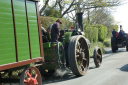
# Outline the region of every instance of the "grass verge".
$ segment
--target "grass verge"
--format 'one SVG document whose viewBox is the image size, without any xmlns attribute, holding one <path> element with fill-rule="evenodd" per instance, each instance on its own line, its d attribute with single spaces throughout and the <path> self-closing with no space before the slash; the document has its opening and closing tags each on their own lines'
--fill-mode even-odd
<svg viewBox="0 0 128 85">
<path fill-rule="evenodd" d="M 105 52 L 104 48 L 104 44 L 101 42 L 95 42 L 97 43 L 92 43 L 90 46 L 89 53 L 91 58 L 92 56 L 93 58 L 93 55 L 95 47 L 100 47 L 102 54 L 106 53 Z"/>
</svg>

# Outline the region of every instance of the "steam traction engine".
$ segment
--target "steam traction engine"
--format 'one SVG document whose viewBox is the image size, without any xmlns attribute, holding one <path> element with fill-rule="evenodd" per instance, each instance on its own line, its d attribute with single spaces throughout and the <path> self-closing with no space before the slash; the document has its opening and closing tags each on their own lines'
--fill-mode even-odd
<svg viewBox="0 0 128 85">
<path fill-rule="evenodd" d="M 84 36 L 84 31 L 82 23 L 82 14 L 84 13 L 77 13 L 78 19 L 78 21 L 79 27 L 76 27 L 74 30 L 60 30 L 60 42 L 49 42 L 49 40 L 47 40 L 45 34 L 46 34 L 42 29 L 43 33 L 43 36 L 42 34 L 43 40 L 44 52 L 45 64 L 41 67 L 44 69 L 41 71 L 49 74 L 53 72 L 57 69 L 61 69 L 70 68 L 73 73 L 78 76 L 81 76 L 86 74 L 88 70 L 89 66 L 89 51 L 90 41 L 86 38 Z M 101 51 L 99 47 L 96 47 L 94 50 L 94 60 L 96 67 L 99 67 L 101 65 L 102 61 L 102 55 Z M 81 31 L 78 31 L 78 28 L 80 28 Z M 47 72 L 45 71 L 46 69 L 47 71 Z"/>
</svg>

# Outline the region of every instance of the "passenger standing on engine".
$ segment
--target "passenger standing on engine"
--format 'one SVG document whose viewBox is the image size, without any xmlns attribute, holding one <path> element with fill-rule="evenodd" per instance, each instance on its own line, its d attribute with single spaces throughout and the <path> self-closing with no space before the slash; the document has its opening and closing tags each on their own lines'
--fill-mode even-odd
<svg viewBox="0 0 128 85">
<path fill-rule="evenodd" d="M 75 30 L 74 29 L 74 26 L 71 26 L 71 31 Z"/>
<path fill-rule="evenodd" d="M 62 23 L 59 19 L 56 21 L 57 22 L 52 25 L 51 34 L 51 38 L 52 42 L 57 42 L 58 41 L 58 37 L 60 34 L 60 24 L 62 24 Z"/>
<path fill-rule="evenodd" d="M 119 37 L 123 37 L 124 33 L 122 30 L 120 30 L 119 35 Z"/>
<path fill-rule="evenodd" d="M 119 37 L 123 37 L 124 36 L 124 32 L 121 24 L 120 27 Z"/>
</svg>

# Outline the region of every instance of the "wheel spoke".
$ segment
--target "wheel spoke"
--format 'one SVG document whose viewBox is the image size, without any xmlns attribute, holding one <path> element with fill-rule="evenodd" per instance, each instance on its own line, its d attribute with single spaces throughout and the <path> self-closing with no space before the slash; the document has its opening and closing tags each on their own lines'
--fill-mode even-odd
<svg viewBox="0 0 128 85">
<path fill-rule="evenodd" d="M 100 59 L 96 59 L 98 60 L 99 63 L 100 61 Z"/>
<path fill-rule="evenodd" d="M 82 72 L 85 68 L 82 64 L 81 66 Z"/>
<path fill-rule="evenodd" d="M 100 65 L 101 63 L 99 59 L 97 59 L 98 64 Z"/>
<path fill-rule="evenodd" d="M 85 59 L 84 57 L 83 60 L 87 61 L 86 57 Z"/>
<path fill-rule="evenodd" d="M 98 64 L 100 64 L 100 60 L 102 56 L 100 56 L 102 55 L 97 52 L 97 60 Z"/>
<path fill-rule="evenodd" d="M 81 51 L 78 49 L 76 49 L 76 53 L 79 53 Z"/>
<path fill-rule="evenodd" d="M 36 73 L 35 79 L 36 79 L 38 75 Z"/>
<path fill-rule="evenodd" d="M 30 75 L 32 75 L 33 69 L 31 67 L 30 69 L 29 72 L 30 70 Z"/>
<path fill-rule="evenodd" d="M 78 41 L 77 46 L 80 51 L 81 45 Z"/>
<path fill-rule="evenodd" d="M 100 63 L 100 59 L 102 58 L 101 53 L 100 55 L 97 51 L 97 61 L 99 65 Z"/>
<path fill-rule="evenodd" d="M 101 56 L 98 52 L 97 54 L 97 55 L 100 60 Z"/>
<path fill-rule="evenodd" d="M 27 76 L 28 74 L 29 78 L 32 78 L 30 73 L 27 71 Z"/>
<path fill-rule="evenodd" d="M 82 52 L 85 52 L 85 49 L 82 49 Z"/>
<path fill-rule="evenodd" d="M 76 59 L 77 59 L 78 64 L 80 65 L 82 59 L 81 59 L 80 55 L 77 55 Z"/>
<path fill-rule="evenodd" d="M 88 64 L 88 59 L 84 58 L 83 57 L 83 62 L 85 66 L 86 68 Z"/>
<path fill-rule="evenodd" d="M 78 61 L 78 67 L 82 72 L 84 68 L 84 67 L 82 62 L 80 61 Z"/>
<path fill-rule="evenodd" d="M 86 61 L 86 65 L 84 67 L 84 59 L 81 63 L 81 67 L 82 71 L 85 71 L 86 69 L 87 63 L 87 59 Z"/>
<path fill-rule="evenodd" d="M 77 54 L 76 57 L 79 57 L 81 55 Z"/>
</svg>

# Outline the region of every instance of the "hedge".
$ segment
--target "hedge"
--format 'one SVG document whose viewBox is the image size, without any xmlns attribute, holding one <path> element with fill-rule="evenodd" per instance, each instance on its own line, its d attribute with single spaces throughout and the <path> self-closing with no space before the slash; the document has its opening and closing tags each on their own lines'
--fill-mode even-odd
<svg viewBox="0 0 128 85">
<path fill-rule="evenodd" d="M 63 23 L 60 25 L 61 30 L 62 28 L 63 30 L 65 26 L 66 29 L 71 29 L 71 26 L 73 26 L 73 23 L 68 20 L 67 20 L 63 18 L 59 18 L 49 17 L 42 16 L 40 17 L 42 28 L 43 26 L 46 30 L 48 28 L 50 24 L 54 24 L 55 23 L 57 19 L 61 19 L 59 20 Z"/>
<path fill-rule="evenodd" d="M 102 41 L 102 43 L 105 39 L 107 35 L 107 27 L 103 25 L 91 25 L 87 26 L 84 26 L 85 30 L 84 29 L 85 33 L 85 37 L 89 39 L 91 41 L 89 42 L 93 42 Z"/>
<path fill-rule="evenodd" d="M 111 47 L 111 38 L 106 38 L 103 43 L 105 47 Z"/>
<path fill-rule="evenodd" d="M 92 26 L 98 28 L 98 40 L 103 42 L 106 38 L 107 36 L 107 27 L 103 25 L 100 24 Z"/>
<path fill-rule="evenodd" d="M 93 55 L 95 47 L 100 47 L 102 54 L 106 53 L 105 52 L 104 47 L 102 42 L 95 42 L 90 45 L 89 53 L 90 57 L 93 57 Z"/>
<path fill-rule="evenodd" d="M 85 33 L 85 37 L 89 39 L 91 43 L 92 42 L 97 42 L 98 40 L 98 29 L 95 27 L 91 26 L 87 26 L 84 31 Z"/>
</svg>

